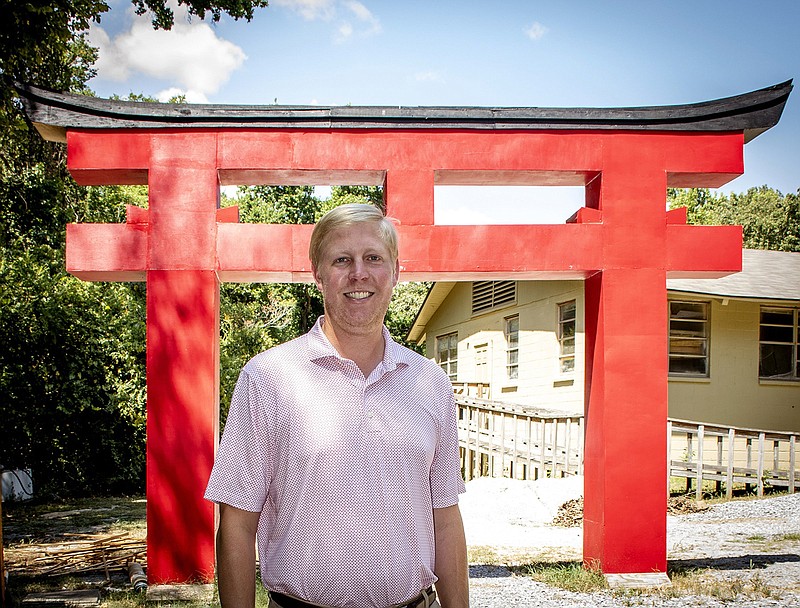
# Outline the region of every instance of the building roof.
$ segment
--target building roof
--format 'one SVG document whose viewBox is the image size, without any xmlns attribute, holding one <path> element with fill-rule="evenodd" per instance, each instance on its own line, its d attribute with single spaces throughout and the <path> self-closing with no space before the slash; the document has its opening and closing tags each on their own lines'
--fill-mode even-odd
<svg viewBox="0 0 800 608">
<path fill-rule="evenodd" d="M 56 92 L 20 83 L 15 86 L 28 116 L 47 140 L 64 141 L 66 129 L 253 128 L 356 129 L 422 129 L 557 130 L 609 130 L 719 132 L 743 132 L 746 142 L 777 124 L 792 88 L 790 81 L 735 96 L 692 104 L 640 107 L 604 108 L 478 107 L 338 106 L 236 105 L 204 104 L 172 104 L 129 102 Z"/>
<path fill-rule="evenodd" d="M 667 291 L 674 293 L 698 294 L 733 299 L 781 301 L 800 301 L 800 252 L 790 252 L 744 249 L 742 253 L 742 271 L 720 278 L 696 279 L 667 279 Z M 450 282 L 436 282 L 431 288 L 417 314 L 408 335 L 409 341 L 420 341 L 425 334 L 426 325 L 436 311 L 450 293 L 456 283 Z"/>
<path fill-rule="evenodd" d="M 721 278 L 709 279 L 667 279 L 667 287 L 668 291 L 709 295 L 735 299 L 790 300 L 800 301 L 800 253 L 776 251 L 743 249 L 742 271 Z"/>
<path fill-rule="evenodd" d="M 445 281 L 442 281 L 433 283 L 417 313 L 417 314 L 407 335 L 407 340 L 411 342 L 419 342 L 425 333 L 427 323 L 455 286 L 455 282 Z"/>
</svg>

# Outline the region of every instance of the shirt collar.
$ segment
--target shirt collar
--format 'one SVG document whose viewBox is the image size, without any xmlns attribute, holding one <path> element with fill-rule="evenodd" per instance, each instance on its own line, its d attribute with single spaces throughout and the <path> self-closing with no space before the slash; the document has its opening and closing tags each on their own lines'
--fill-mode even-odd
<svg viewBox="0 0 800 608">
<path fill-rule="evenodd" d="M 322 325 L 325 315 L 321 315 L 307 335 L 307 341 L 310 361 L 326 358 L 332 358 L 343 359 L 332 345 L 322 329 Z M 409 357 L 409 350 L 396 343 L 391 337 L 387 328 L 383 325 L 382 330 L 385 345 L 382 363 L 384 371 L 392 371 L 399 365 L 407 366 L 410 362 Z"/>
</svg>

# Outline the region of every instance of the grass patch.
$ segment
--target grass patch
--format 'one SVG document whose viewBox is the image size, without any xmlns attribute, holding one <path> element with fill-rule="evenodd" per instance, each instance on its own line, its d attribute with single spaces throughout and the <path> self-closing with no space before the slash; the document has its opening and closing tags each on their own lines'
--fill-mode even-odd
<svg viewBox="0 0 800 608">
<path fill-rule="evenodd" d="M 527 575 L 540 582 L 569 591 L 579 593 L 589 593 L 606 590 L 608 586 L 602 574 L 599 570 L 584 567 L 581 562 L 570 562 L 548 563 L 541 562 L 513 569 L 518 573 Z"/>
<path fill-rule="evenodd" d="M 682 597 L 691 595 L 712 597 L 725 602 L 743 598 L 751 600 L 764 599 L 780 600 L 781 592 L 769 586 L 760 576 L 757 572 L 726 577 L 710 568 L 687 569 L 683 568 L 677 569 L 669 569 L 668 573 L 672 582 L 672 586 L 654 590 L 653 593 L 665 597 Z"/>
<path fill-rule="evenodd" d="M 528 550 L 509 547 L 476 546 L 468 545 L 467 550 L 468 563 L 472 565 L 480 565 L 513 568 L 522 567 L 534 563 L 550 563 L 563 562 L 570 559 L 580 559 L 580 554 L 574 555 L 560 547 L 554 547 L 536 551 L 535 555 Z"/>
<path fill-rule="evenodd" d="M 539 582 L 575 593 L 587 593 L 608 592 L 621 599 L 645 596 L 667 598 L 683 598 L 691 596 L 710 597 L 725 602 L 731 602 L 739 599 L 754 600 L 766 599 L 780 600 L 782 596 L 780 590 L 771 587 L 755 571 L 729 576 L 709 568 L 668 567 L 668 573 L 672 586 L 644 589 L 626 589 L 610 590 L 603 575 L 599 570 L 585 567 L 579 562 L 562 562 L 554 563 L 538 562 L 524 566 L 511 568 L 515 573 L 528 576 Z"/>
<path fill-rule="evenodd" d="M 500 557 L 495 548 L 488 546 L 480 545 L 482 546 L 467 546 L 467 553 L 468 563 L 473 564 L 498 565 L 506 565 Z"/>
<path fill-rule="evenodd" d="M 51 542 L 59 539 L 66 535 L 77 533 L 139 531 L 144 535 L 146 516 L 146 500 L 142 497 L 125 497 L 123 498 L 93 498 L 77 499 L 57 503 L 9 502 L 3 504 L 3 521 L 4 541 L 8 544 L 39 542 Z"/>
</svg>

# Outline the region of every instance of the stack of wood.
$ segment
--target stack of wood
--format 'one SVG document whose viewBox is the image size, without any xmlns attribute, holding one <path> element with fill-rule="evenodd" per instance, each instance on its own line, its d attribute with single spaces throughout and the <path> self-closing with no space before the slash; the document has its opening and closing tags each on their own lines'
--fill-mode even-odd
<svg viewBox="0 0 800 608">
<path fill-rule="evenodd" d="M 146 540 L 132 537 L 127 534 L 109 535 L 73 534 L 67 537 L 74 539 L 55 543 L 20 545 L 6 551 L 7 570 L 24 570 L 26 574 L 57 576 L 61 575 L 100 572 L 110 579 L 110 572 L 114 570 L 126 570 L 128 563 L 135 561 L 142 564 L 146 563 Z"/>
<path fill-rule="evenodd" d="M 560 506 L 552 523 L 554 526 L 567 527 L 576 527 L 582 525 L 583 517 L 583 497 L 570 500 Z M 682 495 L 668 498 L 668 514 L 675 515 L 699 512 L 707 510 L 709 506 L 689 495 Z"/>
<path fill-rule="evenodd" d="M 668 513 L 671 515 L 676 515 L 693 513 L 705 511 L 709 509 L 708 505 L 701 501 L 696 500 L 694 496 L 687 494 L 676 496 L 668 498 Z"/>
<path fill-rule="evenodd" d="M 560 505 L 553 521 L 553 526 L 568 527 L 576 527 L 582 525 L 583 517 L 583 497 L 570 500 Z"/>
</svg>

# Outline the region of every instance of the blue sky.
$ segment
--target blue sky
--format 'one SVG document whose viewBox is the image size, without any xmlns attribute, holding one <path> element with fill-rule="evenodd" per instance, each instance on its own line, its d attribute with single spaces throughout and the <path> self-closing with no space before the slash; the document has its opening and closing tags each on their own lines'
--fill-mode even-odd
<svg viewBox="0 0 800 608">
<path fill-rule="evenodd" d="M 177 12 L 176 27 L 170 32 L 154 32 L 146 17 L 135 17 L 127 0 L 109 0 L 113 8 L 91 32 L 91 40 L 100 48 L 99 75 L 89 83 L 98 95 L 141 93 L 164 98 L 179 92 L 196 102 L 243 104 L 400 105 L 607 107 L 693 103 L 739 94 L 800 77 L 800 1 L 686 0 L 629 2 L 501 0 L 491 2 L 340 0 L 274 0 L 249 23 L 225 18 L 216 25 Z M 786 194 L 800 189 L 800 91 L 794 92 L 778 125 L 745 146 L 745 173 L 720 191 L 741 192 L 764 183 Z M 464 221 L 514 221 L 563 222 L 583 195 L 575 188 L 547 194 L 554 203 L 545 206 L 556 214 L 548 218 L 541 204 L 533 221 L 530 217 L 531 201 L 546 196 L 538 189 L 505 189 L 490 194 L 456 189 L 437 190 L 437 221 L 457 215 Z M 471 198 L 472 209 L 462 206 Z M 491 198 L 491 215 L 485 210 Z"/>
</svg>

